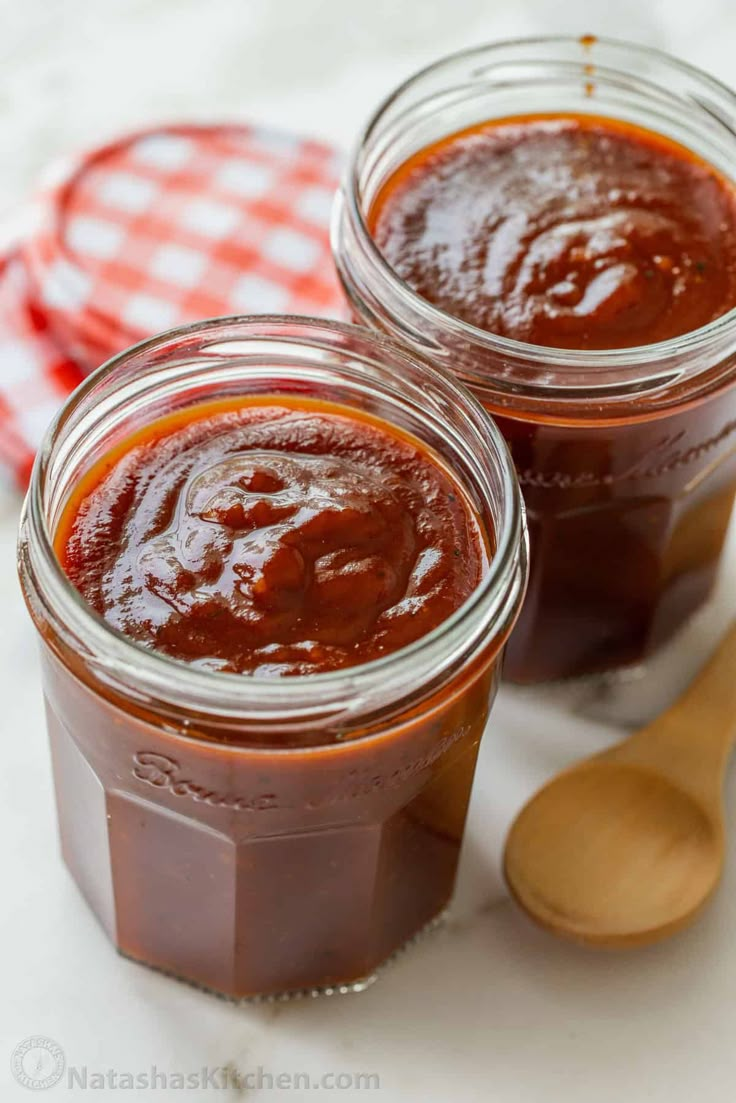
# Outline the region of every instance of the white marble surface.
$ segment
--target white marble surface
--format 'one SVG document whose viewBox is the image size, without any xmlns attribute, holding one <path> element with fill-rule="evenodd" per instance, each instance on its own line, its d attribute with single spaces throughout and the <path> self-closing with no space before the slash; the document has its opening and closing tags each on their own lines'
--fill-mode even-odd
<svg viewBox="0 0 736 1103">
<path fill-rule="evenodd" d="M 64 1048 L 68 1063 L 95 1073 L 149 1074 L 152 1065 L 168 1075 L 227 1065 L 254 1078 L 243 1088 L 68 1089 L 63 1081 L 51 1090 L 56 1099 L 359 1099 L 517 1103 L 726 1103 L 736 1095 L 735 1013 L 736 977 L 736 846 L 716 901 L 695 929 L 658 948 L 610 957 L 562 945 L 528 925 L 505 898 L 497 868 L 504 829 L 526 795 L 565 763 L 616 738 L 619 728 L 585 719 L 570 706 L 588 705 L 584 695 L 502 692 L 483 749 L 454 917 L 447 926 L 392 965 L 363 995 L 262 1006 L 232 1006 L 115 956 L 58 860 L 50 777 L 33 639 L 14 578 L 14 543 L 19 501 L 0 487 L 0 719 L 4 743 L 0 786 L 2 998 L 0 1002 L 0 1098 L 13 1102 L 31 1097 L 9 1074 L 12 1047 L 31 1034 L 48 1035 Z M 117 0 L 0 0 L 0 130 L 4 155 L 0 186 L 0 215 L 12 209 L 48 158 L 125 126 L 159 118 L 244 116 L 348 143 L 357 121 L 397 79 L 442 51 L 501 35 L 559 30 L 617 33 L 668 48 L 732 81 L 736 20 L 731 0 L 616 0 L 495 0 Z M 659 665 L 654 695 L 663 699 L 677 686 L 736 605 L 736 533 L 715 605 Z M 324 1076 L 378 1075 L 379 1089 L 330 1087 Z M 632 716 L 653 701 L 651 686 L 629 690 L 626 709 Z M 310 1075 L 312 1088 L 278 1086 L 277 1076 Z M 736 837 L 736 778 L 729 781 L 731 836 Z"/>
</svg>

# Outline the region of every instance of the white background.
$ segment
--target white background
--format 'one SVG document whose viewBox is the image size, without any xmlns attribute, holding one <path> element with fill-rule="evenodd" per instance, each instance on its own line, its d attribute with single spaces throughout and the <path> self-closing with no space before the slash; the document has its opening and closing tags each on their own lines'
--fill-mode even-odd
<svg viewBox="0 0 736 1103">
<path fill-rule="evenodd" d="M 578 754 L 597 749 L 618 733 L 571 710 L 570 698 L 503 692 L 484 746 L 455 916 L 447 928 L 402 957 L 364 995 L 237 1008 L 118 958 L 79 898 L 58 857 L 33 635 L 14 580 L 14 542 L 19 500 L 0 486 L 0 853 L 3 859 L 0 916 L 0 1099 L 11 1101 L 33 1098 L 8 1075 L 11 1049 L 28 1034 L 47 1034 L 65 1049 L 68 1063 L 99 1072 L 195 1071 L 205 1064 L 281 1073 L 378 1072 L 382 1087 L 376 1092 L 248 1090 L 242 1097 L 281 1100 L 348 1098 L 509 1103 L 729 1103 L 736 1095 L 736 870 L 731 863 L 718 899 L 696 929 L 663 946 L 622 956 L 599 955 L 561 945 L 527 925 L 504 898 L 496 871 L 503 833 L 510 816 L 539 781 Z M 104 138 L 121 128 L 158 119 L 242 117 L 349 144 L 357 125 L 381 96 L 412 70 L 443 52 L 502 36 L 540 32 L 609 33 L 664 47 L 724 78 L 736 82 L 736 17 L 731 0 L 359 0 L 0 0 L 0 215 L 11 213 L 42 166 L 57 154 Z M 716 610 L 696 623 L 660 666 L 662 693 L 670 692 L 729 615 L 735 589 L 736 553 L 733 543 Z M 49 1098 L 240 1099 L 230 1091 L 69 1091 L 59 1084 Z"/>
</svg>

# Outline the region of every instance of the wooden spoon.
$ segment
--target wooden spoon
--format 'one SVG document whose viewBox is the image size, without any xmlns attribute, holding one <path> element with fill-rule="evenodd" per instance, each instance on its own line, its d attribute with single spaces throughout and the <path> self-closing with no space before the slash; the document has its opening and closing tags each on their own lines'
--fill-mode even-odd
<svg viewBox="0 0 736 1103">
<path fill-rule="evenodd" d="M 665 938 L 688 924 L 705 904 L 719 882 L 724 858 L 722 784 L 728 755 L 736 735 L 736 627 L 734 623 L 708 663 L 680 699 L 652 723 L 612 749 L 592 757 L 558 775 L 527 803 L 510 829 L 505 848 L 505 876 L 514 897 L 533 919 L 559 936 L 586 943 L 612 947 L 642 945 Z"/>
</svg>

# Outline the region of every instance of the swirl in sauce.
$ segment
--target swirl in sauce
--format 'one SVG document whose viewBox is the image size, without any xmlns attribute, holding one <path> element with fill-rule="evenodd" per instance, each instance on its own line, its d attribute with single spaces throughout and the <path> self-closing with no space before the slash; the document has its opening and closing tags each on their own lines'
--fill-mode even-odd
<svg viewBox="0 0 736 1103">
<path fill-rule="evenodd" d="M 663 341 L 701 327 L 736 307 L 736 191 L 714 168 L 674 141 L 627 123 L 591 116 L 535 116 L 489 122 L 446 138 L 414 155 L 383 186 L 369 214 L 370 231 L 388 263 L 410 287 L 437 307 L 488 332 L 542 346 L 584 349 L 624 348 Z"/>
<path fill-rule="evenodd" d="M 91 471 L 68 503 L 57 532 L 56 549 L 68 577 L 97 612 L 122 633 L 144 645 L 204 668 L 269 676 L 323 672 L 366 662 L 404 646 L 430 631 L 461 605 L 478 584 L 487 564 L 486 546 L 472 504 L 436 455 L 384 423 L 329 404 L 276 402 L 214 410 L 209 406 L 161 420 L 118 447 Z"/>
</svg>

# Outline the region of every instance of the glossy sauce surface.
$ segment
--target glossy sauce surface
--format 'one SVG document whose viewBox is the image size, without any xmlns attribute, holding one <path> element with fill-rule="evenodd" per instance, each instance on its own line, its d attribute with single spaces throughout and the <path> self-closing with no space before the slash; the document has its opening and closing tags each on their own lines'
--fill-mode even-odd
<svg viewBox="0 0 736 1103">
<path fill-rule="evenodd" d="M 674 141 L 633 125 L 597 116 L 554 115 L 492 121 L 448 137 L 416 153 L 384 184 L 369 214 L 369 227 L 379 249 L 396 273 L 420 295 L 443 310 L 491 333 L 541 346 L 580 349 L 627 348 L 666 340 L 708 324 L 736 306 L 736 190 L 714 168 Z"/>
<path fill-rule="evenodd" d="M 486 545 L 469 499 L 437 457 L 387 424 L 337 405 L 279 399 L 204 406 L 162 419 L 115 448 L 82 481 L 66 507 L 56 533 L 56 551 L 69 578 L 95 610 L 119 631 L 145 646 L 206 669 L 271 676 L 319 673 L 364 663 L 398 649 L 431 631 L 464 602 L 482 578 L 487 562 Z"/>
</svg>

